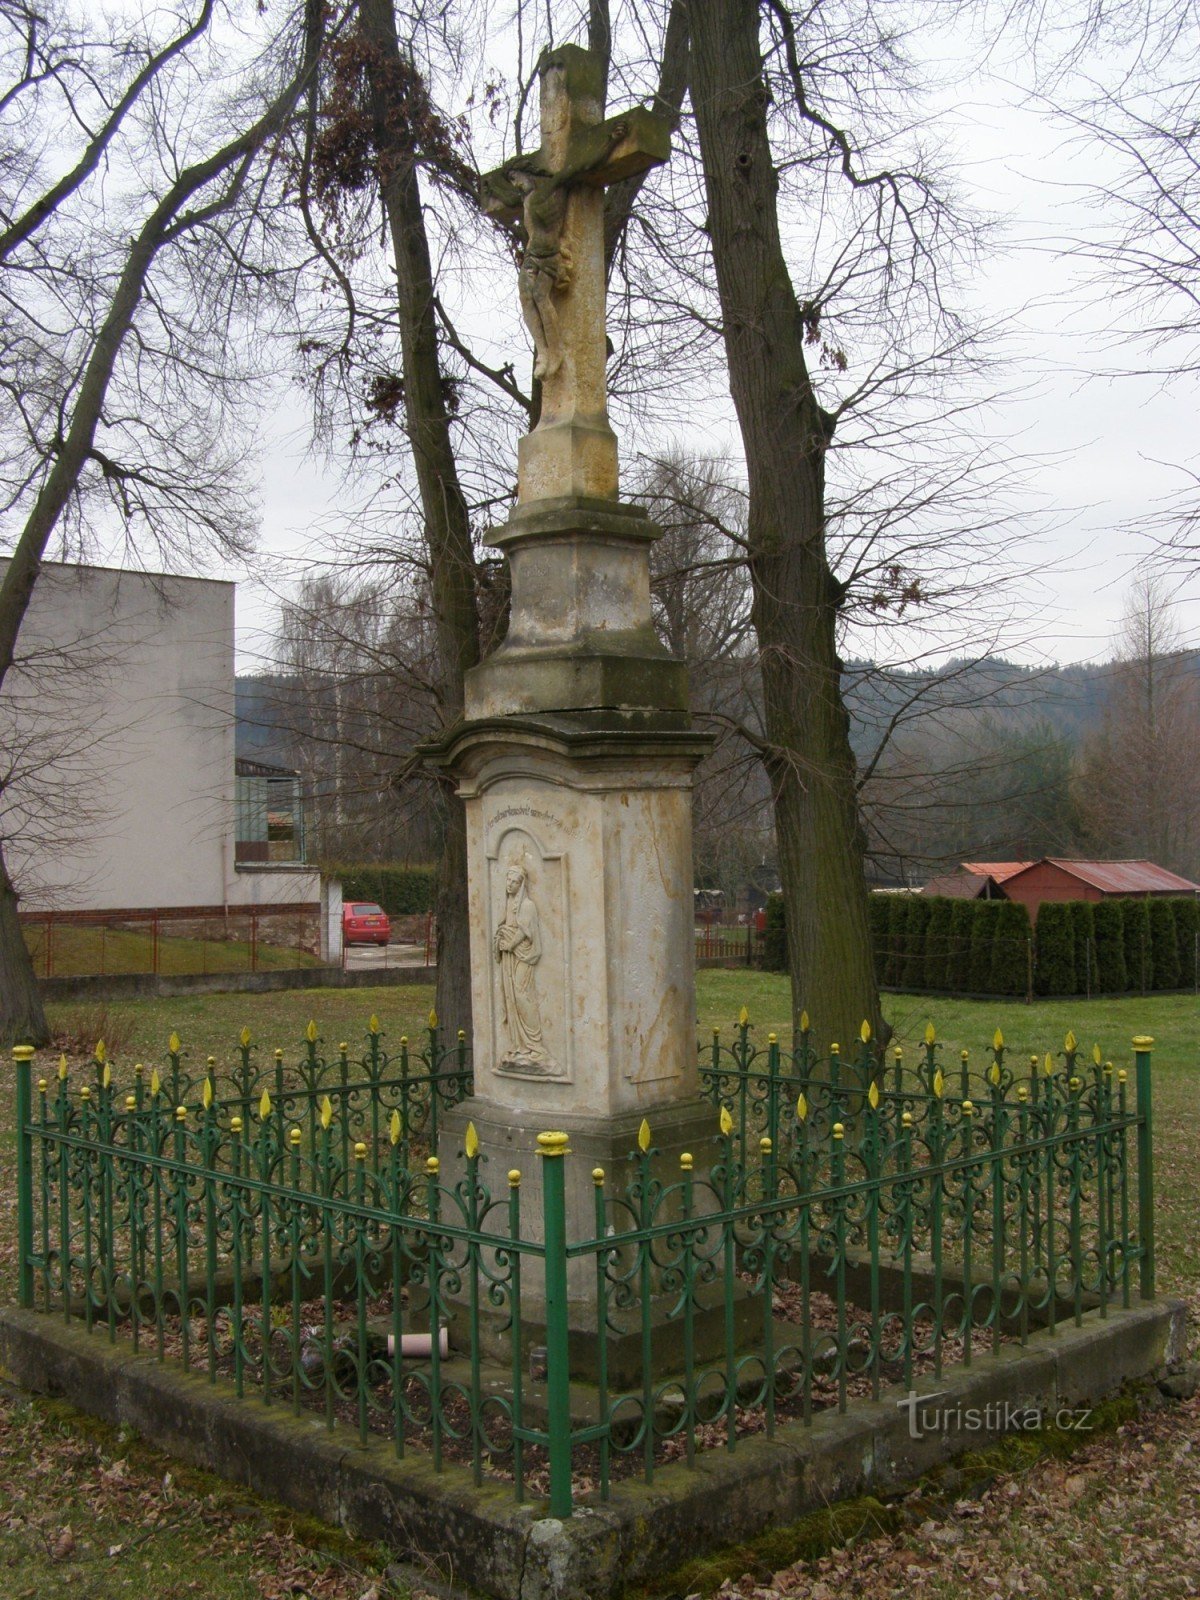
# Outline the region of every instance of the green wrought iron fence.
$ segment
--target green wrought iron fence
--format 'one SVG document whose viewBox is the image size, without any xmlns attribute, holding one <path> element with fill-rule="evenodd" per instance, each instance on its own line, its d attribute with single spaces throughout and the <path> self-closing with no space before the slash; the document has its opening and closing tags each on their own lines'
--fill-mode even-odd
<svg viewBox="0 0 1200 1600">
<path fill-rule="evenodd" d="M 252 1391 L 264 1406 L 285 1404 L 433 1458 L 510 1480 L 517 1499 L 547 1495 L 553 1515 L 567 1515 L 581 1492 L 605 1498 L 623 1473 L 651 1480 L 659 1466 L 778 1427 L 958 1362 L 1154 1294 L 1150 1039 L 1134 1040 L 1134 1084 L 1097 1049 L 1085 1061 L 1072 1034 L 1058 1054 L 1014 1063 L 998 1032 L 984 1063 L 945 1062 L 931 1029 L 918 1061 L 876 1051 L 866 1028 L 851 1061 L 815 1055 L 806 1024 L 789 1052 L 772 1036 L 759 1048 L 745 1013 L 728 1046 L 716 1035 L 701 1056 L 701 1085 L 714 1113 L 709 1145 L 665 1162 L 646 1120 L 623 1173 L 593 1172 L 594 1215 L 570 1237 L 566 1191 L 569 1137 L 551 1130 L 539 1137 L 541 1203 L 523 1213 L 520 1171 L 496 1184 L 471 1123 L 446 1173 L 437 1158 L 439 1119 L 472 1090 L 466 1038 L 443 1042 L 434 1017 L 422 1045 L 389 1053 L 373 1017 L 362 1053 L 326 1056 L 311 1024 L 298 1062 L 256 1065 L 254 1043 L 243 1033 L 233 1071 L 192 1070 L 173 1036 L 162 1074 L 140 1072 L 121 1090 L 101 1046 L 89 1082 L 32 1080 L 32 1051 L 17 1049 L 19 1301 Z"/>
</svg>

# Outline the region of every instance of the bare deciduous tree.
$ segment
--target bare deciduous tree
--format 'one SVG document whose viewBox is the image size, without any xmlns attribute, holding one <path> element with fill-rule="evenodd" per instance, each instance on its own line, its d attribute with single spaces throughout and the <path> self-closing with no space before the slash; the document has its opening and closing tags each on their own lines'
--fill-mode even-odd
<svg viewBox="0 0 1200 1600">
<path fill-rule="evenodd" d="M 225 41 L 228 59 L 207 55 L 199 75 L 194 52 L 219 49 L 210 36 L 212 5 L 204 0 L 189 23 L 155 12 L 131 29 L 127 19 L 79 21 L 63 6 L 48 13 L 11 2 L 0 9 L 0 388 L 6 400 L 0 425 L 0 501 L 9 520 L 11 555 L 0 591 L 0 691 L 14 661 L 21 627 L 51 539 L 73 549 L 106 514 L 134 546 L 147 539 L 168 555 L 214 544 L 227 550 L 245 547 L 248 518 L 243 447 L 229 428 L 237 413 L 236 331 L 248 288 L 271 282 L 274 263 L 262 252 L 270 215 L 270 162 L 261 159 L 285 126 L 315 65 L 325 10 L 314 0 L 273 21 L 271 34 Z M 47 1026 L 17 916 L 18 894 L 0 853 L 0 1038 L 46 1041 Z"/>
</svg>

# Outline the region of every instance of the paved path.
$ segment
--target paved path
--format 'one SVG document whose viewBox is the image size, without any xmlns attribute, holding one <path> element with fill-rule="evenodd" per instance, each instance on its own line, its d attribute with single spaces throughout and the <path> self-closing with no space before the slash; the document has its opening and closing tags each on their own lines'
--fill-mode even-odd
<svg viewBox="0 0 1200 1600">
<path fill-rule="evenodd" d="M 366 970 L 390 968 L 425 968 L 425 944 L 394 944 L 384 947 L 373 945 L 353 945 L 346 948 L 344 962 L 346 970 Z"/>
</svg>

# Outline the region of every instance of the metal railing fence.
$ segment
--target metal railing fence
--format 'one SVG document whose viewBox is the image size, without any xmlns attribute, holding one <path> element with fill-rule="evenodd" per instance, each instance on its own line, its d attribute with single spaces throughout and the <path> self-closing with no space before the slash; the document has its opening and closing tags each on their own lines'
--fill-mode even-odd
<svg viewBox="0 0 1200 1600">
<path fill-rule="evenodd" d="M 701 1082 L 714 1112 L 709 1146 L 664 1160 L 646 1120 L 623 1173 L 592 1172 L 593 1216 L 568 1220 L 566 1134 L 539 1135 L 540 1203 L 522 1208 L 522 1173 L 512 1169 L 497 1186 L 471 1123 L 450 1171 L 437 1156 L 440 1118 L 472 1090 L 466 1038 L 443 1041 L 434 1018 L 422 1044 L 389 1053 L 374 1017 L 361 1052 L 325 1054 L 311 1024 L 298 1061 L 258 1064 L 245 1034 L 232 1071 L 190 1070 L 174 1036 L 163 1068 L 119 1088 L 102 1047 L 84 1084 L 67 1072 L 33 1083 L 32 1051 L 17 1048 L 19 1301 L 257 1393 L 260 1403 L 322 1412 L 328 1424 L 391 1438 L 394 1449 L 510 1480 L 516 1499 L 546 1496 L 554 1516 L 632 1472 L 649 1481 L 666 1460 L 693 1462 L 706 1447 L 734 1451 L 742 1439 L 931 1373 L 1154 1293 L 1150 1039 L 1135 1039 L 1133 1080 L 1096 1050 L 1085 1060 L 1071 1034 L 1058 1054 L 1013 1063 L 999 1033 L 979 1068 L 964 1054 L 946 1065 L 931 1030 L 915 1064 L 862 1038 L 852 1061 L 817 1056 L 804 1029 L 789 1052 L 773 1037 L 758 1048 L 745 1015 L 728 1046 L 716 1035 L 701 1057 Z"/>
</svg>

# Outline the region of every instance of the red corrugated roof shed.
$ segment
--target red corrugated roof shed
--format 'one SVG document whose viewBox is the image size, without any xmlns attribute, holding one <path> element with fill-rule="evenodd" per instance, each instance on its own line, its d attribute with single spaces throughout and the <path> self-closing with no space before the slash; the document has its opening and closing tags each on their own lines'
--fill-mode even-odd
<svg viewBox="0 0 1200 1600">
<path fill-rule="evenodd" d="M 1170 894 L 1196 893 L 1200 886 L 1148 860 L 1098 861 L 1044 858 L 1053 865 L 1108 895 Z"/>
<path fill-rule="evenodd" d="M 999 884 L 1034 864 L 1028 861 L 1011 861 L 1009 862 L 961 862 L 961 868 L 964 872 L 982 877 L 990 877 Z"/>
</svg>

